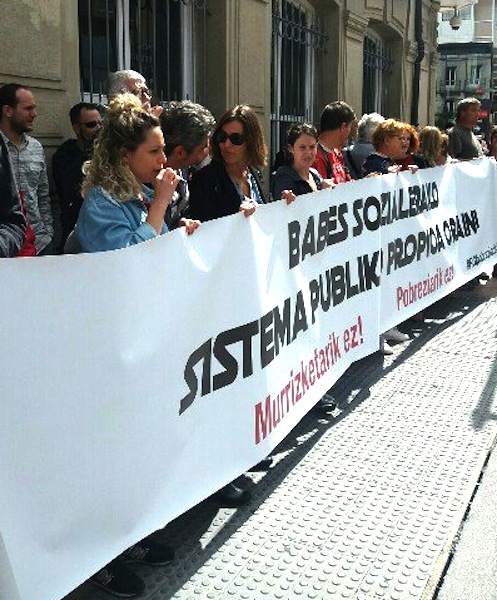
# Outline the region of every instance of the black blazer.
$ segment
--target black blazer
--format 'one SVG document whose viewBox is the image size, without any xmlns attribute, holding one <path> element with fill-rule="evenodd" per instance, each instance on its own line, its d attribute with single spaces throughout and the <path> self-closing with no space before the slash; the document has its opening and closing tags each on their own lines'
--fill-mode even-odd
<svg viewBox="0 0 497 600">
<path fill-rule="evenodd" d="M 286 165 L 278 168 L 278 169 L 274 175 L 272 191 L 274 201 L 277 201 L 281 199 L 281 194 L 283 190 L 291 190 L 297 196 L 316 191 L 299 175 L 299 174 L 292 166 Z M 311 169 L 310 172 L 316 184 L 318 190 L 322 190 L 322 180 L 319 174 L 315 169 Z"/>
<path fill-rule="evenodd" d="M 195 173 L 189 183 L 190 198 L 189 213 L 190 218 L 206 221 L 238 213 L 241 202 L 240 195 L 222 163 L 213 160 L 212 162 Z M 262 199 L 266 202 L 259 177 L 255 170 L 249 167 L 250 172 L 254 178 Z"/>
</svg>

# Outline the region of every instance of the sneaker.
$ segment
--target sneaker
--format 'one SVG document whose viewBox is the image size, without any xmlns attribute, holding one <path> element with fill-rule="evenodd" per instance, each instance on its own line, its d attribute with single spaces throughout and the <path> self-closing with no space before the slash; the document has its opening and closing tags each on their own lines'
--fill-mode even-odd
<svg viewBox="0 0 497 600">
<path fill-rule="evenodd" d="M 121 559 L 115 559 L 94 575 L 89 579 L 92 583 L 103 589 L 112 595 L 123 598 L 131 598 L 141 595 L 145 590 L 145 584 L 142 579 L 124 565 Z"/>
<path fill-rule="evenodd" d="M 410 339 L 408 335 L 401 332 L 395 327 L 388 330 L 383 333 L 383 337 L 386 341 L 397 342 L 404 342 Z"/>
<path fill-rule="evenodd" d="M 146 538 L 127 549 L 120 557 L 127 562 L 140 562 L 154 566 L 165 565 L 169 564 L 174 559 L 175 555 L 174 549 L 166 545 L 151 539 Z"/>
<path fill-rule="evenodd" d="M 380 336 L 380 352 L 384 355 L 392 355 L 394 352 L 393 348 L 388 344 L 383 336 Z"/>
<path fill-rule="evenodd" d="M 486 272 L 483 272 L 478 275 L 478 279 L 481 281 L 487 281 L 491 278 L 490 277 Z"/>
</svg>

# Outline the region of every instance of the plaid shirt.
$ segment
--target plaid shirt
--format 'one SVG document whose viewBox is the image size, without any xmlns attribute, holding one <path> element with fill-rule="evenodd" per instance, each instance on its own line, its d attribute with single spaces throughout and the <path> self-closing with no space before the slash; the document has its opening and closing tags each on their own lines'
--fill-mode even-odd
<svg viewBox="0 0 497 600">
<path fill-rule="evenodd" d="M 35 234 L 35 246 L 38 254 L 49 244 L 53 237 L 53 221 L 50 203 L 48 179 L 44 153 L 42 145 L 33 137 L 23 134 L 19 149 L 0 131 L 8 149 L 18 190 L 22 190 L 23 196 L 25 215 Z"/>
</svg>

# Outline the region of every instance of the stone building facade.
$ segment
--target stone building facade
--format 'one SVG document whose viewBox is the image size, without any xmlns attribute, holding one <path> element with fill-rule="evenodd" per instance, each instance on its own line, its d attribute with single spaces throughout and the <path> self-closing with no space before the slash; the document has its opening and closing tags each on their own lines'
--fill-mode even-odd
<svg viewBox="0 0 497 600">
<path fill-rule="evenodd" d="M 457 104 L 464 97 L 476 97 L 481 103 L 481 117 L 475 132 L 488 138 L 492 125 L 497 122 L 497 97 L 495 90 L 497 83 L 497 0 L 470 0 L 461 4 L 457 11 L 458 23 L 456 29 L 451 24 L 451 20 L 455 15 L 455 10 L 450 0 L 442 0 L 439 14 L 438 37 L 439 62 L 436 101 L 436 124 L 443 128 L 454 122 Z"/>
<path fill-rule="evenodd" d="M 144 0 L 3 0 L 0 45 L 0 83 L 11 81 L 26 83 L 34 90 L 40 108 L 35 133 L 49 152 L 71 134 L 67 113 L 70 107 L 82 97 L 106 100 L 104 82 L 109 70 L 132 68 L 143 72 L 161 100 L 189 97 L 205 104 L 216 116 L 237 103 L 248 103 L 256 109 L 262 119 L 270 145 L 275 149 L 280 145 L 287 122 L 306 119 L 317 122 L 322 105 L 336 99 L 343 99 L 352 105 L 358 115 L 374 110 L 424 125 L 434 122 L 436 72 L 437 68 L 436 35 L 438 1 L 424 0 Z"/>
</svg>

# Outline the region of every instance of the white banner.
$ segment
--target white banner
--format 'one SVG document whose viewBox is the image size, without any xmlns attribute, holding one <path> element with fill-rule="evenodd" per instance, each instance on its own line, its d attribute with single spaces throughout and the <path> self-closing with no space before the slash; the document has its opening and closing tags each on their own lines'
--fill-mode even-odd
<svg viewBox="0 0 497 600">
<path fill-rule="evenodd" d="M 0 600 L 58 600 L 133 543 L 161 527 L 259 461 L 279 443 L 352 362 L 378 349 L 379 333 L 427 306 L 496 261 L 497 221 L 493 190 L 496 164 L 483 160 L 418 173 L 366 179 L 297 199 L 290 207 L 278 202 L 261 208 L 249 220 L 239 215 L 205 224 L 191 238 L 179 231 L 128 249 L 98 254 L 0 261 L 0 292 L 2 355 L 0 442 Z M 419 249 L 428 230 L 438 227 L 444 244 L 434 252 Z M 434 277 L 441 269 L 440 284 L 431 293 L 413 292 L 425 278 Z M 405 217 L 407 197 L 418 197 L 423 200 Z M 403 248 L 393 253 L 397 239 Z"/>
<path fill-rule="evenodd" d="M 497 203 L 495 197 L 497 168 L 494 160 L 480 159 L 419 171 L 414 176 L 406 172 L 382 178 L 385 187 L 381 201 L 383 223 L 381 230 L 384 261 L 381 287 L 380 320 L 383 331 L 410 317 L 460 286 L 497 262 Z"/>
</svg>

